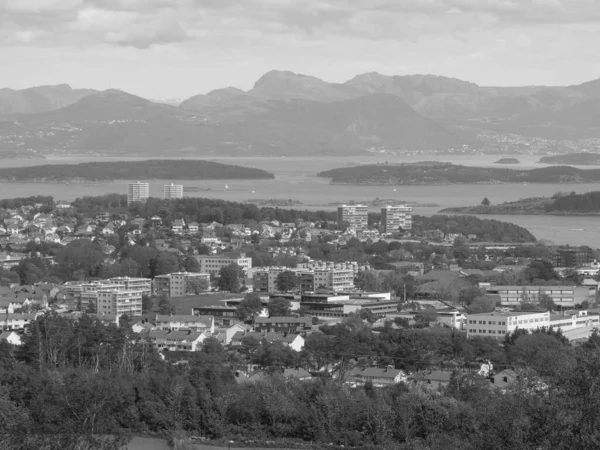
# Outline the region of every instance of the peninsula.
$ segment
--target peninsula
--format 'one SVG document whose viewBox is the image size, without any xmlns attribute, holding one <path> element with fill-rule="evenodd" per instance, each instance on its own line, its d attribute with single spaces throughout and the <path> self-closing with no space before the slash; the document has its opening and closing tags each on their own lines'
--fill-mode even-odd
<svg viewBox="0 0 600 450">
<path fill-rule="evenodd" d="M 556 166 L 533 169 L 486 168 L 478 167 L 472 167 L 447 163 L 433 163 L 394 164 L 381 164 L 339 168 L 318 173 L 317 176 L 331 179 L 331 184 L 378 185 L 442 185 L 465 184 L 541 183 L 588 183 L 600 181 L 600 169 L 591 169 L 587 170 L 566 166 Z"/>
<path fill-rule="evenodd" d="M 578 165 L 600 165 L 600 154 L 592 153 L 574 153 L 570 154 L 549 156 L 542 157 L 539 161 L 539 163 L 548 164 L 555 164 Z"/>
<path fill-rule="evenodd" d="M 91 162 L 76 164 L 45 165 L 29 167 L 9 168 L 0 169 L 0 182 L 34 182 L 45 183 L 68 182 L 78 183 L 99 182 L 108 182 L 116 180 L 131 180 L 135 179 L 152 180 L 198 180 L 243 179 L 273 179 L 274 175 L 263 170 L 200 160 L 147 160 L 143 161 Z"/>
<path fill-rule="evenodd" d="M 438 212 L 447 214 L 506 215 L 585 215 L 593 216 L 600 215 L 600 191 L 594 191 L 582 194 L 570 193 L 558 193 L 551 197 L 538 197 L 522 199 L 516 201 L 500 203 L 496 205 L 492 204 L 487 205 L 483 204 L 474 206 L 447 208 Z"/>
<path fill-rule="evenodd" d="M 506 165 L 515 164 L 519 164 L 520 162 L 518 159 L 514 158 L 502 158 L 497 161 L 493 164 L 508 164 Z"/>
</svg>

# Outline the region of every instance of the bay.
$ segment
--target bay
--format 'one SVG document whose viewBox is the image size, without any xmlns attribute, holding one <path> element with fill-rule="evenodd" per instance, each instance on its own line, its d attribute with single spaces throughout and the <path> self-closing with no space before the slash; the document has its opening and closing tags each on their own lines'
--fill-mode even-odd
<svg viewBox="0 0 600 450">
<path fill-rule="evenodd" d="M 529 197 L 550 196 L 559 191 L 573 191 L 581 193 L 600 189 L 600 184 L 526 184 L 426 186 L 399 186 L 395 189 L 389 186 L 362 186 L 330 185 L 329 180 L 316 177 L 317 172 L 338 167 L 381 162 L 397 163 L 429 160 L 484 167 L 500 167 L 493 163 L 501 157 L 494 155 L 456 155 L 430 156 L 416 155 L 397 157 L 387 155 L 341 158 L 337 157 L 299 157 L 295 158 L 259 157 L 218 157 L 210 156 L 194 158 L 263 169 L 275 174 L 275 180 L 185 180 L 177 182 L 199 190 L 185 193 L 190 196 L 239 201 L 262 199 L 297 200 L 304 204 L 296 209 L 321 209 L 334 210 L 337 204 L 353 201 L 358 202 L 372 201 L 377 198 L 401 200 L 429 206 L 415 207 L 415 214 L 432 215 L 444 208 L 479 204 L 485 196 L 494 204 Z M 520 215 L 481 216 L 514 223 L 529 229 L 537 238 L 559 244 L 599 246 L 595 243 L 600 239 L 600 217 Z M 116 192 L 125 193 L 128 179 L 108 183 L 86 184 L 34 183 L 0 183 L 0 198 L 23 197 L 34 195 L 51 195 L 57 200 L 73 200 L 78 197 L 99 195 Z M 50 164 L 73 164 L 92 161 L 145 160 L 149 158 L 126 157 L 122 158 L 83 157 L 51 157 L 45 160 L 0 160 L 0 167 L 17 167 Z M 538 163 L 539 156 L 527 155 L 515 155 L 521 164 L 504 166 L 508 168 L 533 168 L 546 166 Z M 152 196 L 162 196 L 162 187 L 167 181 L 150 180 L 150 191 Z M 596 168 L 600 166 L 584 166 L 584 168 Z"/>
</svg>

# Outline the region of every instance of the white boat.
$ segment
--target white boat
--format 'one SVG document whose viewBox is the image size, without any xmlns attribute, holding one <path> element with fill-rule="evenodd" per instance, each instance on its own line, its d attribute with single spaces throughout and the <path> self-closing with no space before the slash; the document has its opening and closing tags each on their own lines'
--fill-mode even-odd
<svg viewBox="0 0 600 450">
<path fill-rule="evenodd" d="M 225 186 L 225 190 L 229 189 L 227 183 Z"/>
</svg>

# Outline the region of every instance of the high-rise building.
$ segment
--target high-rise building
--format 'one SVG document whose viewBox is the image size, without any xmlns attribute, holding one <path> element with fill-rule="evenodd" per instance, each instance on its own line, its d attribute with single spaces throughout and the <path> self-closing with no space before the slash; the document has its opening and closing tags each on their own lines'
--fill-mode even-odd
<svg viewBox="0 0 600 450">
<path fill-rule="evenodd" d="M 127 201 L 128 205 L 136 202 L 140 202 L 145 203 L 149 196 L 149 183 L 136 181 L 128 184 L 127 197 Z"/>
<path fill-rule="evenodd" d="M 412 208 L 404 205 L 398 206 L 388 206 L 381 209 L 381 217 L 382 231 L 385 233 L 391 233 L 397 231 L 401 228 L 403 230 L 410 230 L 412 227 Z"/>
<path fill-rule="evenodd" d="M 341 291 L 354 288 L 354 271 L 351 269 L 319 269 L 314 271 L 314 285 L 315 289 L 322 287 L 331 291 Z"/>
<path fill-rule="evenodd" d="M 368 226 L 368 206 L 364 205 L 343 205 L 338 207 L 337 217 L 339 227 L 344 223 L 348 223 L 349 226 L 358 230 L 366 229 Z"/>
<path fill-rule="evenodd" d="M 163 189 L 165 199 L 178 199 L 183 198 L 183 185 L 177 185 L 172 183 L 168 185 L 164 185 L 164 191 Z"/>
</svg>

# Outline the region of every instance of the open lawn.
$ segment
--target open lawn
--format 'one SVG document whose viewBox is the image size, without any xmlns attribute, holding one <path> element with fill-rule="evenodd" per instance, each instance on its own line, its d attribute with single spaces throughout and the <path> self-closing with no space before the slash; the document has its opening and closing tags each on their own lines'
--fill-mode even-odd
<svg viewBox="0 0 600 450">
<path fill-rule="evenodd" d="M 192 308 L 196 307 L 214 305 L 221 305 L 223 304 L 222 300 L 228 299 L 243 298 L 245 294 L 216 293 L 216 294 L 197 295 L 191 296 L 171 298 L 171 302 L 175 307 L 176 314 L 191 314 Z"/>
</svg>

